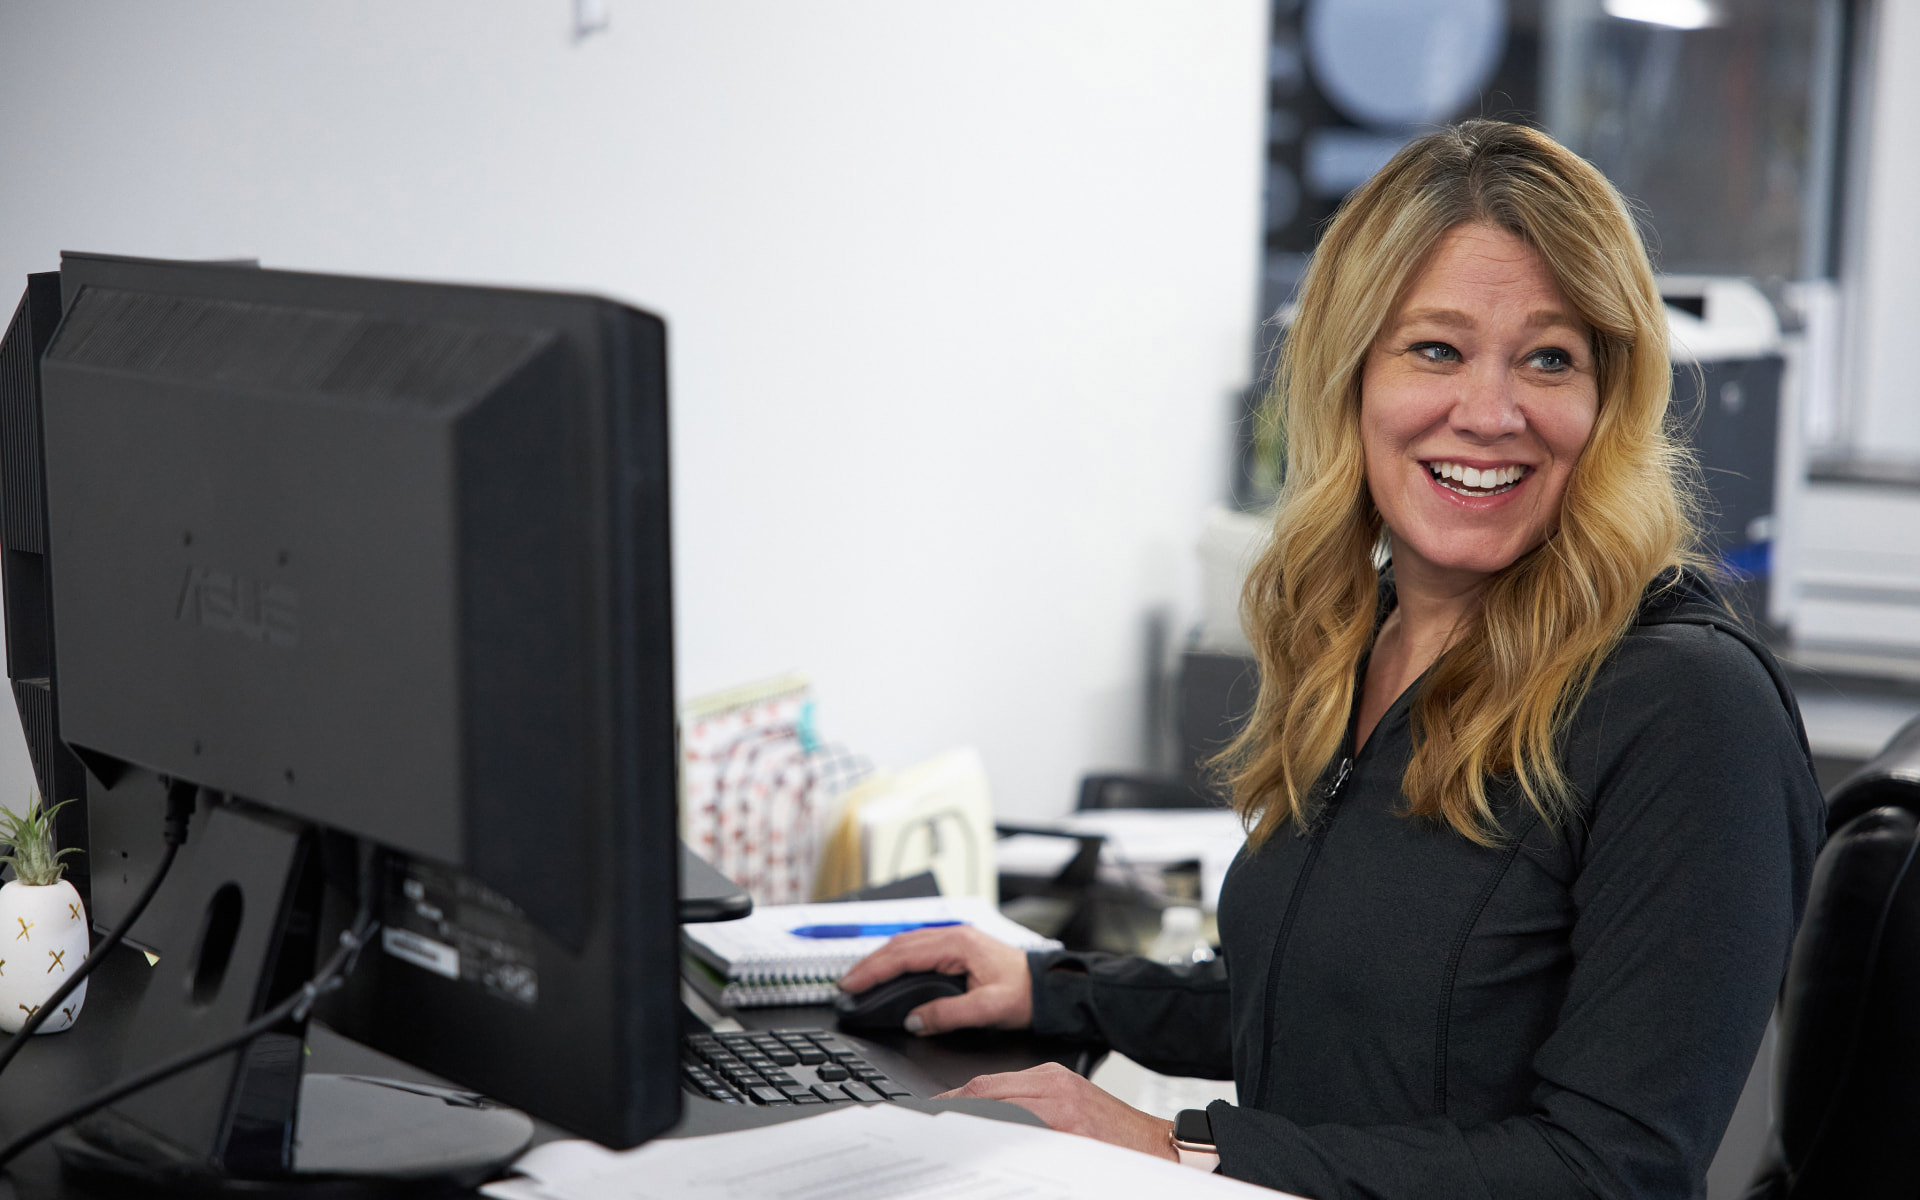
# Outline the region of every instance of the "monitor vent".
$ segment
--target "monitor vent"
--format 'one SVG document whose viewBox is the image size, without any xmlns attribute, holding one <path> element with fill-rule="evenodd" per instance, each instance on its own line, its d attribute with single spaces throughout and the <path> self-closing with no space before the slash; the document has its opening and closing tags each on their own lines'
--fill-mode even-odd
<svg viewBox="0 0 1920 1200">
<path fill-rule="evenodd" d="M 550 334 L 448 323 L 414 322 L 349 313 L 92 288 L 85 288 L 70 309 L 47 359 L 76 365 L 133 372 L 157 377 L 272 391 L 330 394 L 357 400 L 438 408 L 483 395 L 552 339 Z"/>
<path fill-rule="evenodd" d="M 53 722 L 53 698 L 47 679 L 25 679 L 13 681 L 13 688 L 24 735 L 35 777 L 43 795 L 56 791 L 53 781 L 53 760 L 56 743 Z"/>
<path fill-rule="evenodd" d="M 44 553 L 38 414 L 32 328 L 32 292 L 24 294 L 0 345 L 0 489 L 6 546 L 31 553 Z"/>
</svg>

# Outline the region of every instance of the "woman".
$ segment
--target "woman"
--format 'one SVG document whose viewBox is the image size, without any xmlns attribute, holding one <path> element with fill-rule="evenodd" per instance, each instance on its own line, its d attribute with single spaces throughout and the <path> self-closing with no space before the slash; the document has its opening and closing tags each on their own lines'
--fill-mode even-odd
<svg viewBox="0 0 1920 1200">
<path fill-rule="evenodd" d="M 1670 375 L 1663 310 L 1644 250 L 1621 198 L 1593 168 L 1537 131 L 1476 120 L 1413 141 L 1346 204 L 1307 273 L 1277 384 L 1288 466 L 1270 549 L 1251 572 L 1243 604 L 1263 677 L 1252 719 L 1229 756 L 1235 804 L 1251 831 L 1220 897 L 1221 963 L 1188 971 L 1093 954 L 1018 955 L 961 929 L 896 938 L 843 981 L 853 991 L 910 968 L 967 972 L 969 992 L 916 1010 L 920 1032 L 993 1024 L 1099 1041 L 1162 1071 L 1235 1079 L 1240 1102 L 1207 1109 L 1221 1171 L 1309 1197 L 1690 1197 L 1698 1193 L 1771 1011 L 1821 834 L 1821 805 L 1793 702 L 1774 665 L 1695 581 L 1682 454 L 1665 434 Z M 960 1093 L 1012 1100 L 1060 1128 L 1172 1158 L 1169 1127 L 1059 1068 L 974 1079 Z"/>
</svg>

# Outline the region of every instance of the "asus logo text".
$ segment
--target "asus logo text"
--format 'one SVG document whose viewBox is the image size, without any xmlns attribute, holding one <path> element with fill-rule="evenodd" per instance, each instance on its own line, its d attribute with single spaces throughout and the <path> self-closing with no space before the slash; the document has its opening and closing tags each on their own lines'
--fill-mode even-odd
<svg viewBox="0 0 1920 1200">
<path fill-rule="evenodd" d="M 283 583 L 267 583 L 231 572 L 202 566 L 189 566 L 176 610 L 176 620 L 193 623 L 211 631 L 234 634 L 270 645 L 289 648 L 299 645 L 299 599 L 297 589 Z"/>
</svg>

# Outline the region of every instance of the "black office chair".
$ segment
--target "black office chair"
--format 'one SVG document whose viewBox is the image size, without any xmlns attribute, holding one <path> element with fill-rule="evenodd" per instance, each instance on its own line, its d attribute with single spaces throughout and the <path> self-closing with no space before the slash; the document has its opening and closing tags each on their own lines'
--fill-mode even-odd
<svg viewBox="0 0 1920 1200">
<path fill-rule="evenodd" d="M 1868 766 L 1838 787 L 1829 801 L 1829 841 L 1817 861 L 1807 907 L 1794 947 L 1780 1007 L 1780 1044 L 1775 1066 L 1775 1123 L 1745 1200 L 1912 1200 L 1920 1195 L 1920 863 L 1920 719 L 1910 722 Z"/>
<path fill-rule="evenodd" d="M 1082 777 L 1076 811 L 1126 809 L 1173 809 L 1226 807 L 1225 796 L 1206 784 L 1178 778 L 1132 773 L 1094 773 Z"/>
<path fill-rule="evenodd" d="M 1216 754 L 1236 737 L 1256 702 L 1259 674 L 1254 658 L 1241 654 L 1188 650 L 1182 655 L 1181 664 L 1167 698 L 1171 707 L 1168 715 L 1180 738 L 1178 773 L 1102 772 L 1089 774 L 1082 778 L 1076 810 L 1225 808 L 1229 801 L 1226 788 L 1207 766 Z"/>
<path fill-rule="evenodd" d="M 1829 800 L 1828 830 L 1831 835 L 1856 817 L 1872 809 L 1889 806 L 1920 809 L 1915 797 L 1920 795 L 1920 718 L 1916 718 L 1901 728 L 1871 762 L 1837 786 Z"/>
</svg>

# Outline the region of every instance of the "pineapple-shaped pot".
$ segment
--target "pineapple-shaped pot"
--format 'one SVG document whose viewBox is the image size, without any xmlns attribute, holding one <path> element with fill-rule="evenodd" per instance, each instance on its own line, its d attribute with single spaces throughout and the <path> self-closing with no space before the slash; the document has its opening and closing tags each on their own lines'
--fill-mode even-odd
<svg viewBox="0 0 1920 1200">
<path fill-rule="evenodd" d="M 35 801 L 23 817 L 0 805 L 0 842 L 11 849 L 0 861 L 13 866 L 16 878 L 0 887 L 0 1030 L 14 1035 L 79 965 L 89 950 L 88 922 L 77 890 L 65 879 L 63 858 L 77 850 L 54 850 L 51 818 L 61 805 L 42 809 Z M 68 1029 L 75 1022 L 86 997 L 84 981 L 38 1029 L 41 1034 Z"/>
</svg>

